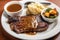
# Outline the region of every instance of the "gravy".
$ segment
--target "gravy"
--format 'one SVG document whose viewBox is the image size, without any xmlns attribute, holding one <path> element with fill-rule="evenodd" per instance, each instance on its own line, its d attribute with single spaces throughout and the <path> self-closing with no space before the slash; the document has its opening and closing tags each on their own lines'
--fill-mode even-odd
<svg viewBox="0 0 60 40">
<path fill-rule="evenodd" d="M 21 5 L 17 4 L 13 4 L 9 6 L 8 5 L 7 10 L 10 12 L 16 12 L 20 10 L 21 10 L 22 6 L 21 8 Z"/>
</svg>

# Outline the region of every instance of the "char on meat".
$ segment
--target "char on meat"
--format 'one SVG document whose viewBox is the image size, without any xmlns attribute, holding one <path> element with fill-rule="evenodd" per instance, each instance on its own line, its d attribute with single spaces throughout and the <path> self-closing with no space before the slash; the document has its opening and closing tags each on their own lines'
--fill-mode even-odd
<svg viewBox="0 0 60 40">
<path fill-rule="evenodd" d="M 8 22 L 10 25 L 11 30 L 15 31 L 16 33 L 20 33 L 33 32 L 39 32 L 47 30 L 48 26 L 48 24 L 44 22 L 37 22 L 36 17 L 37 16 L 23 16 L 21 17 L 16 17 L 13 19 L 14 18 L 10 18 L 9 17 Z"/>
</svg>

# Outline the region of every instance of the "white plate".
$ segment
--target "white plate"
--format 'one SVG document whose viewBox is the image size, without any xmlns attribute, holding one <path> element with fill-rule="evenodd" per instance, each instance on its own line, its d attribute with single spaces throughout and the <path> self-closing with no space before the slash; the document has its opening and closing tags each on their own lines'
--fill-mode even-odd
<svg viewBox="0 0 60 40">
<path fill-rule="evenodd" d="M 16 34 L 15 32 L 11 31 L 9 24 L 7 23 L 7 18 L 4 15 L 5 12 L 4 11 L 1 18 L 2 27 L 5 29 L 6 32 L 15 37 L 20 39 L 46 39 L 49 38 L 57 34 L 58 33 L 60 32 L 60 8 L 56 5 L 50 2 L 49 3 L 51 3 L 51 7 L 54 7 L 57 8 L 58 11 L 59 12 L 59 16 L 57 21 L 58 21 L 50 25 L 47 31 L 44 31 L 45 32 L 37 33 L 36 35 L 27 35 L 27 34 Z M 48 1 L 40 1 L 40 0 L 29 0 L 29 1 L 36 1 L 36 2 L 48 2 Z M 28 0 L 25 0 L 24 2 L 27 2 Z M 24 12 L 24 11 L 23 11 Z M 57 24 L 56 24 L 57 23 Z M 56 24 L 56 25 L 55 24 Z"/>
</svg>

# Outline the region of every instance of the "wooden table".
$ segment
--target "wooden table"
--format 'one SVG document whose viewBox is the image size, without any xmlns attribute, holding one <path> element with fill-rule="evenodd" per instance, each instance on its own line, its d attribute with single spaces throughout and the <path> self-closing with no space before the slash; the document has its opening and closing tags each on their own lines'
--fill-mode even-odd
<svg viewBox="0 0 60 40">
<path fill-rule="evenodd" d="M 2 25 L 1 25 L 1 15 L 2 15 L 3 9 L 4 6 L 8 2 L 12 0 L 0 0 L 0 40 L 20 40 L 20 39 L 17 39 L 17 38 L 11 36 L 11 35 L 8 34 L 7 32 L 2 28 Z M 46 40 L 60 40 L 60 33 L 59 33 L 53 37 L 49 39 L 46 39 Z M 50 1 L 56 4 L 60 7 L 60 0 L 47 0 Z M 21 40 L 22 40 L 22 39 Z"/>
</svg>

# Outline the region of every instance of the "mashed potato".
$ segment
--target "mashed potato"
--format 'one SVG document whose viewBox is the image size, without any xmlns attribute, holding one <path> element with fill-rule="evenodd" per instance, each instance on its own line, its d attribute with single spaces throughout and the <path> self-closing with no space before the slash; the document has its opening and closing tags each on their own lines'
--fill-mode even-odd
<svg viewBox="0 0 60 40">
<path fill-rule="evenodd" d="M 41 11 L 45 8 L 42 4 L 36 3 L 32 3 L 28 5 L 28 9 L 31 13 L 29 14 L 34 14 L 35 15 L 41 13 Z"/>
</svg>

